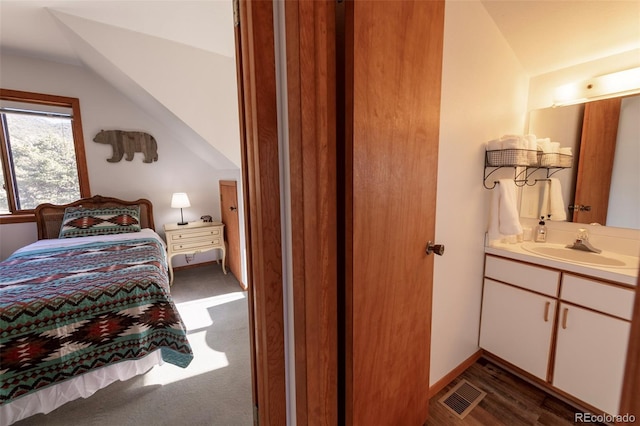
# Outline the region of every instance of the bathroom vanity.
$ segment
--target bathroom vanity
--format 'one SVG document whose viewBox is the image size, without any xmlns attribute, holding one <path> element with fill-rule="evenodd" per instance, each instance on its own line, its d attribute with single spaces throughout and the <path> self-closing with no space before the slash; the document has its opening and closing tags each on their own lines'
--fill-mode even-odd
<svg viewBox="0 0 640 426">
<path fill-rule="evenodd" d="M 485 248 L 485 269 L 479 345 L 484 351 L 538 383 L 595 411 L 618 414 L 638 271 L 638 258 L 605 252 L 602 257 L 581 257 L 588 253 L 561 252 L 565 245 L 526 243 L 500 244 Z"/>
</svg>

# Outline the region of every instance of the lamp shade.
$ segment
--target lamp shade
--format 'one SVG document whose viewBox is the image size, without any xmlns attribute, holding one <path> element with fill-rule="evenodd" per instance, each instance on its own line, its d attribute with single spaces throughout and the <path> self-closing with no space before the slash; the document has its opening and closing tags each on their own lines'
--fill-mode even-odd
<svg viewBox="0 0 640 426">
<path fill-rule="evenodd" d="M 171 201 L 171 207 L 174 208 L 183 208 L 190 207 L 190 202 L 187 194 L 183 192 L 181 193 L 173 193 Z"/>
</svg>

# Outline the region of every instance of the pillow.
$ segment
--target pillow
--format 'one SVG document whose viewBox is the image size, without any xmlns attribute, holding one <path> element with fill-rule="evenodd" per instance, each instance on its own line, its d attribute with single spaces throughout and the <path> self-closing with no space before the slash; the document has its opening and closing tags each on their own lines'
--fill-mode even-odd
<svg viewBox="0 0 640 426">
<path fill-rule="evenodd" d="M 138 205 L 133 206 L 119 207 L 99 208 L 95 209 L 79 207 L 66 207 L 63 220 L 59 235 L 59 238 L 65 238 L 115 234 L 134 232 L 139 232 L 141 229 L 139 215 L 140 209 Z"/>
</svg>

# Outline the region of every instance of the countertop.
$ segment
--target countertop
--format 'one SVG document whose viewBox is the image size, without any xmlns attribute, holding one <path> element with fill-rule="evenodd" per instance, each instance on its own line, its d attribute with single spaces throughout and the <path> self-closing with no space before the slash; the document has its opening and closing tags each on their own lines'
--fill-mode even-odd
<svg viewBox="0 0 640 426">
<path fill-rule="evenodd" d="M 596 266 L 561 260 L 533 253 L 523 248 L 523 244 L 531 243 L 530 241 L 525 243 L 494 243 L 489 246 L 485 246 L 485 253 L 504 257 L 539 265 L 598 278 L 618 282 L 636 287 L 638 280 L 638 267 L 632 268 L 627 267 L 623 268 L 616 267 Z M 618 256 L 622 257 L 629 263 L 638 265 L 638 258 L 634 258 L 630 256 L 619 255 L 609 252 L 603 252 L 603 254 Z"/>
</svg>

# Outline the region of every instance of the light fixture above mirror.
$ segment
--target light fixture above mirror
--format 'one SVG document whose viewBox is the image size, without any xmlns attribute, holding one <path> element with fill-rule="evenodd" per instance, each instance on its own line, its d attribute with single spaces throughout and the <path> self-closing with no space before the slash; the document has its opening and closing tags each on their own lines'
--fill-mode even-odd
<svg viewBox="0 0 640 426">
<path fill-rule="evenodd" d="M 554 102 L 553 106 L 563 106 L 592 101 L 631 95 L 640 93 L 640 67 L 625 70 L 592 78 L 582 82 L 566 84 L 556 88 L 554 95 Z"/>
</svg>

